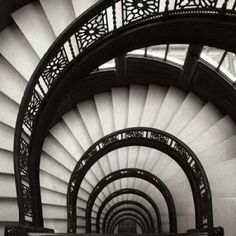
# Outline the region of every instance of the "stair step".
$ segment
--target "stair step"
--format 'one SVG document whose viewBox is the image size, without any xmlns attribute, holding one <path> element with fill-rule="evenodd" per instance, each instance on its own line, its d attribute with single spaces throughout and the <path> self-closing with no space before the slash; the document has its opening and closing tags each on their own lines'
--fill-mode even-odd
<svg viewBox="0 0 236 236">
<path fill-rule="evenodd" d="M 27 84 L 26 80 L 21 76 L 7 60 L 0 55 L 0 72 L 1 70 L 0 79 L 0 91 L 8 97 L 18 104 L 20 104 L 23 94 Z"/>
<path fill-rule="evenodd" d="M 133 127 L 140 126 L 141 121 L 143 113 L 143 111 L 147 95 L 147 88 L 146 86 L 136 85 L 131 85 L 130 88 L 129 93 L 128 116 L 127 127 Z"/>
<path fill-rule="evenodd" d="M 140 126 L 142 117 L 143 115 L 145 103 L 147 95 L 147 88 L 146 86 L 136 85 L 131 85 L 130 87 L 129 96 L 128 115 L 127 127 L 136 127 Z M 132 167 L 136 166 L 138 152 L 139 148 L 137 147 L 128 147 L 128 167 Z"/>
<path fill-rule="evenodd" d="M 85 101 L 78 104 L 77 107 L 79 111 L 85 126 L 86 127 L 91 138 L 93 142 L 93 143 L 103 137 L 103 134 L 101 124 L 98 115 L 97 110 L 95 104 L 93 100 L 87 100 L 89 101 Z"/>
<path fill-rule="evenodd" d="M 11 221 L 16 222 L 14 221 L 18 221 L 18 217 L 19 211 L 18 213 L 17 199 L 15 198 L 1 198 L 0 203 L 0 210 L 1 208 L 0 215 L 0 221 L 6 222 Z M 5 185 L 7 183 L 6 181 Z"/>
<path fill-rule="evenodd" d="M 15 125 L 17 117 L 19 107 L 20 106 L 4 94 L 0 92 L 0 105 L 1 109 L 0 116 L 0 122 L 1 122 L 13 128 L 15 128 Z"/>
<path fill-rule="evenodd" d="M 13 159 L 13 153 L 10 151 L 8 151 L 4 149 L 0 149 L 1 164 L 0 167 L 0 173 L 13 174 L 14 174 Z"/>
<path fill-rule="evenodd" d="M 45 188 L 41 188 L 41 194 L 42 202 L 43 204 L 47 204 L 50 205 L 48 204 L 54 205 L 52 204 L 66 206 L 66 195 L 60 194 L 59 193 Z"/>
<path fill-rule="evenodd" d="M 35 2 L 29 4 L 21 8 L 12 14 L 12 17 L 31 45 L 39 57 L 42 58 L 45 53 L 54 41 L 56 37 L 44 12 L 39 2 L 35 1 Z"/>
<path fill-rule="evenodd" d="M 78 161 L 81 157 L 83 155 L 84 151 L 78 143 L 76 139 L 73 134 L 68 127 L 63 121 L 61 121 L 50 130 L 50 132 L 55 139 L 59 142 L 61 146 L 63 146 L 66 151 L 72 156 L 74 160 Z"/>
<path fill-rule="evenodd" d="M 73 5 L 76 16 L 77 17 L 79 16 L 84 12 L 91 6 L 97 2 L 99 1 L 97 0 L 79 0 L 81 1 L 76 0 L 72 0 Z"/>
<path fill-rule="evenodd" d="M 224 227 L 226 235 L 229 234 L 226 232 L 230 232 L 229 235 L 236 235 L 236 231 L 235 227 L 233 227 L 235 223 L 235 217 L 231 217 L 234 216 L 235 216 L 236 206 L 236 198 L 213 198 L 213 204 L 214 220 L 214 224 L 216 225 L 220 225 L 223 227 Z"/>
<path fill-rule="evenodd" d="M 127 127 L 128 113 L 128 106 L 129 92 L 128 88 L 124 88 L 120 87 L 122 88 L 114 88 L 111 90 L 113 107 L 115 130 L 118 130 L 123 129 Z M 126 148 L 121 148 L 117 150 L 118 158 L 118 164 L 119 168 L 127 168 L 128 154 L 128 149 Z M 120 180 L 120 186 L 124 181 L 126 180 Z"/>
<path fill-rule="evenodd" d="M 167 132 L 172 134 L 176 136 L 184 129 L 199 112 L 202 108 L 204 106 L 205 102 L 203 101 L 194 94 L 193 93 L 189 93 L 185 98 L 185 99 L 179 108 L 179 109 L 175 115 L 174 116 L 171 122 L 166 129 Z"/>
<path fill-rule="evenodd" d="M 1 185 L 0 191 L 0 195 L 1 197 L 10 198 L 16 198 L 15 182 L 15 178 L 14 175 L 10 174 L 5 174 L 1 173 L 0 176 L 0 187 Z"/>
<path fill-rule="evenodd" d="M 43 149 L 47 154 L 56 159 L 57 163 L 58 162 L 72 172 L 76 163 L 76 161 L 65 149 L 53 136 L 48 136 L 45 140 L 44 142 Z"/>
<path fill-rule="evenodd" d="M 158 129 L 164 130 L 166 129 L 176 113 L 183 102 L 185 98 L 186 94 L 182 91 L 176 88 L 172 87 L 170 87 L 167 92 L 161 108 L 157 117 L 157 118 L 154 123 L 153 126 Z"/>
<path fill-rule="evenodd" d="M 167 90 L 166 88 L 152 84 L 150 84 L 147 93 L 147 95 L 141 120 L 140 125 L 144 127 L 151 127 L 156 118 L 159 112 L 166 94 Z"/>
<path fill-rule="evenodd" d="M 40 173 L 40 186 L 45 188 L 50 189 L 54 191 L 62 193 L 66 195 L 67 193 L 67 183 L 64 181 L 58 178 L 56 178 L 52 175 L 51 174 L 41 170 Z M 64 171 L 63 174 L 64 176 Z"/>
<path fill-rule="evenodd" d="M 221 119 L 223 115 L 221 113 L 215 106 L 210 103 L 207 103 L 201 110 L 194 118 L 185 128 L 180 134 L 178 138 L 185 142 L 187 144 L 194 140 L 211 127 Z"/>
<path fill-rule="evenodd" d="M 13 24 L 4 30 L 0 33 L 0 51 L 3 56 L 28 82 L 32 74 L 39 62 L 39 58 L 32 48 L 31 46 L 17 26 Z"/>
<path fill-rule="evenodd" d="M 203 165 L 204 166 L 209 166 L 221 163 L 222 162 L 235 158 L 236 154 L 236 145 L 235 147 L 236 139 L 236 135 L 235 135 L 230 138 L 218 144 L 212 146 L 208 148 L 208 149 L 201 152 L 198 152 L 197 155 L 201 161 L 201 162 Z"/>
<path fill-rule="evenodd" d="M 0 147 L 1 149 L 5 149 L 5 150 L 13 152 L 14 133 L 14 129 L 11 127 L 5 124 L 0 122 Z"/>
<path fill-rule="evenodd" d="M 75 15 L 72 3 L 70 0 L 40 0 L 41 5 L 46 15 L 55 34 L 57 36 L 75 19 Z"/>
<path fill-rule="evenodd" d="M 228 116 L 224 116 L 223 118 L 218 121 L 215 125 L 211 127 L 207 130 L 195 140 L 194 140 L 190 143 L 189 144 L 194 151 L 196 152 L 200 152 L 205 150 L 211 146 L 224 141 L 231 137 L 231 136 L 235 135 L 236 131 L 236 127 L 234 123 L 230 117 Z"/>
<path fill-rule="evenodd" d="M 72 110 L 63 116 L 63 119 L 66 124 L 77 140 L 78 144 L 80 145 L 84 152 L 93 144 L 92 140 L 86 128 L 80 115 L 77 110 Z"/>
</svg>

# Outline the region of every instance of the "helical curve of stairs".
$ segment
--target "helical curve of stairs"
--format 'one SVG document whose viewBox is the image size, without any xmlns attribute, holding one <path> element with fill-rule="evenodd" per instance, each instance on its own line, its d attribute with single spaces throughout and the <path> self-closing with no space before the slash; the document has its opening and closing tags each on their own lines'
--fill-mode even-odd
<svg viewBox="0 0 236 236">
<path fill-rule="evenodd" d="M 44 223 L 46 227 L 55 229 L 55 232 L 65 232 L 67 223 L 66 200 L 67 184 L 74 167 L 79 158 L 92 144 L 105 135 L 120 129 L 139 126 L 156 128 L 167 131 L 184 141 L 197 155 L 204 167 L 210 182 L 213 200 L 214 224 L 224 226 L 226 236 L 236 235 L 235 222 L 236 201 L 236 145 L 236 126 L 229 116 L 223 114 L 212 104 L 202 100 L 192 93 L 186 93 L 174 87 L 163 87 L 152 84 L 146 86 L 134 84 L 128 87 L 114 88 L 108 92 L 96 95 L 89 100 L 80 103 L 71 111 L 62 116 L 62 120 L 51 129 L 45 141 L 43 148 L 40 169 L 41 194 L 42 196 Z M 0 33 L 0 135 L 0 187 L 0 234 L 3 235 L 5 225 L 13 224 L 18 221 L 18 212 L 15 185 L 13 162 L 13 150 L 14 128 L 21 99 L 31 75 L 42 57 L 59 34 L 80 14 L 97 1 L 91 0 L 40 0 L 27 5 L 12 14 L 14 22 Z M 164 154 L 142 147 L 129 147 L 113 151 L 98 161 L 89 172 L 83 182 L 78 196 L 77 207 L 78 232 L 85 233 L 85 209 L 89 194 L 98 181 L 110 172 L 123 168 L 134 167 L 147 170 L 159 176 L 166 184 L 173 194 L 176 204 L 178 224 L 178 232 L 184 232 L 190 228 L 194 228 L 194 209 L 190 186 L 184 174 L 177 164 Z M 169 226 L 167 208 L 163 198 L 158 191 L 144 182 L 136 179 L 130 178 L 117 181 L 107 186 L 97 199 L 93 209 L 92 222 L 94 232 L 96 213 L 104 198 L 116 190 L 132 187 L 142 190 L 150 195 L 157 202 L 163 221 L 163 231 L 168 231 Z M 154 217 L 153 209 L 141 198 L 130 194 L 114 198 L 110 205 L 122 200 L 134 199 L 146 205 Z"/>
</svg>

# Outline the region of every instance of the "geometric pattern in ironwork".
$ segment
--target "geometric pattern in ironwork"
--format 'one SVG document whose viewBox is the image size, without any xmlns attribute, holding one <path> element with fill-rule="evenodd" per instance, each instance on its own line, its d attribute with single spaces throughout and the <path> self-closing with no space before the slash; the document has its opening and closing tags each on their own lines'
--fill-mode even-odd
<svg viewBox="0 0 236 236">
<path fill-rule="evenodd" d="M 21 137 L 20 150 L 20 157 L 19 159 L 20 163 L 19 164 L 20 168 L 19 168 L 21 175 L 28 176 L 28 166 L 29 152 L 28 143 L 22 138 Z"/>
<path fill-rule="evenodd" d="M 23 204 L 25 216 L 27 216 L 33 219 L 32 204 L 31 193 L 30 188 L 25 185 L 22 184 L 21 188 L 23 197 Z"/>
<path fill-rule="evenodd" d="M 107 16 L 106 12 L 101 12 L 101 13 L 97 15 L 93 18 L 84 24 L 76 33 L 76 38 L 79 43 L 80 49 L 83 49 L 89 46 L 94 42 L 101 38 L 109 32 L 108 29 Z"/>
<path fill-rule="evenodd" d="M 62 72 L 69 62 L 64 47 L 62 47 L 55 56 L 56 57 L 52 58 L 50 62 L 46 65 L 45 69 L 42 73 L 41 75 L 44 81 L 48 88 L 50 88 L 55 79 L 56 79 L 61 72 Z"/>
<path fill-rule="evenodd" d="M 212 8 L 216 7 L 216 5 L 217 1 L 215 0 L 176 0 L 175 5 L 175 7 L 176 11 L 178 9 L 184 10 L 182 9 L 193 8 Z"/>
<path fill-rule="evenodd" d="M 27 128 L 31 133 L 32 131 L 34 122 L 36 118 L 36 116 L 40 107 L 40 105 L 42 101 L 39 95 L 36 90 L 32 93 L 31 99 L 28 105 L 27 110 L 24 117 L 23 123 Z"/>
<path fill-rule="evenodd" d="M 147 17 L 153 16 L 153 15 L 158 13 L 159 11 L 159 0 L 124 0 L 122 5 L 123 9 L 124 21 L 125 24 L 130 23 L 137 20 L 146 18 Z"/>
</svg>

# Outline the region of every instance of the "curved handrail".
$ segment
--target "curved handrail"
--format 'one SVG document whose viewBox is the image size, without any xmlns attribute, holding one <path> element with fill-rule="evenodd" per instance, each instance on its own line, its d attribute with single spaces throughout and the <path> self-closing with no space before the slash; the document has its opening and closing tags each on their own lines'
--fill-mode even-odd
<svg viewBox="0 0 236 236">
<path fill-rule="evenodd" d="M 110 220 L 114 217 L 114 215 L 118 214 L 122 209 L 122 211 L 125 209 L 129 209 L 133 208 L 129 206 L 129 207 L 122 208 L 117 210 L 118 207 L 126 205 L 136 206 L 144 211 L 149 220 L 148 223 L 150 227 L 150 232 L 155 233 L 154 221 L 151 214 L 145 206 L 138 202 L 133 200 L 126 200 L 117 203 L 112 206 L 106 213 L 103 220 L 103 233 L 105 233 L 106 226 L 109 225 Z"/>
<path fill-rule="evenodd" d="M 147 194 L 139 190 L 130 188 L 124 188 L 126 189 L 121 189 L 114 192 L 105 199 L 100 206 L 96 217 L 96 233 L 100 233 L 100 218 L 103 211 L 106 205 L 114 198 L 121 195 L 126 194 L 133 194 L 141 197 L 147 201 L 152 207 L 155 213 L 157 221 L 157 225 L 158 233 L 162 233 L 162 229 L 161 216 L 159 210 L 159 209 L 153 199 Z"/>
<path fill-rule="evenodd" d="M 32 146 L 34 138 L 36 125 L 41 113 L 42 112 L 48 97 L 52 92 L 55 86 L 55 83 L 59 80 L 72 64 L 76 62 L 80 56 L 91 50 L 97 45 L 102 43 L 109 37 L 117 34 L 118 31 L 135 25 L 143 22 L 159 18 L 181 15 L 210 14 L 224 16 L 236 16 L 235 10 L 236 4 L 234 3 L 231 9 L 227 9 L 227 4 L 228 0 L 225 0 L 222 6 L 217 6 L 218 0 L 202 0 L 197 4 L 191 0 L 175 0 L 172 7 L 173 1 L 165 0 L 142 0 L 138 1 L 126 0 L 101 0 L 78 18 L 61 34 L 49 49 L 34 72 L 27 87 L 20 106 L 15 132 L 14 157 L 14 163 L 19 210 L 19 219 L 20 223 L 25 224 L 25 223 L 38 226 L 42 226 L 42 213 L 39 208 L 36 215 L 33 198 L 37 198 L 37 202 L 41 202 L 40 196 L 35 196 L 32 182 L 33 178 L 33 174 L 30 169 Z M 160 10 L 161 5 L 165 6 Z"/>
<path fill-rule="evenodd" d="M 125 220 L 131 220 L 135 221 L 136 224 L 140 226 L 138 227 L 140 227 L 143 234 L 144 234 L 148 233 L 145 231 L 145 228 L 142 222 L 140 221 L 139 220 L 139 219 L 134 217 L 130 215 L 126 216 L 122 216 L 121 219 L 117 219 L 117 222 L 114 223 L 114 226 L 112 230 L 111 228 L 109 233 L 108 231 L 108 233 L 114 234 L 115 227 L 121 222 Z"/>
<path fill-rule="evenodd" d="M 197 228 L 213 228 L 212 200 L 210 186 L 204 169 L 199 160 L 192 150 L 183 142 L 174 136 L 166 132 L 154 128 L 136 127 L 116 131 L 102 138 L 92 145 L 83 155 L 77 163 L 73 171 L 68 185 L 67 196 L 68 229 L 74 231 L 76 224 L 75 220 L 76 214 L 76 200 L 79 188 L 86 174 L 95 162 L 108 153 L 119 148 L 129 146 L 144 146 L 156 149 L 167 154 L 178 163 L 185 173 L 189 181 L 192 191 L 194 201 L 196 216 L 195 214 Z M 90 225 L 88 220 L 87 226 L 89 231 Z"/>
<path fill-rule="evenodd" d="M 119 179 L 128 178 L 132 177 L 144 180 L 155 187 L 162 195 L 166 203 L 168 211 L 169 223 L 170 229 L 170 233 L 177 233 L 177 222 L 176 209 L 173 197 L 169 189 L 160 178 L 148 171 L 135 168 L 123 168 L 125 169 L 120 169 L 109 174 L 101 179 L 96 185 L 93 189 L 88 199 L 85 212 L 86 224 L 86 233 L 91 233 L 91 217 L 93 206 L 98 196 L 103 190 L 107 185 Z M 68 216 L 68 232 L 75 232 L 75 221 Z"/>
<path fill-rule="evenodd" d="M 121 218 L 123 217 L 130 216 L 137 216 L 135 217 L 141 220 L 142 220 L 143 224 L 145 227 L 147 233 L 152 233 L 149 226 L 148 227 L 148 223 L 144 215 L 140 214 L 138 214 L 134 209 L 131 211 L 123 211 L 123 213 L 120 213 L 115 216 L 114 219 L 111 220 L 111 222 L 109 222 L 108 229 L 104 232 L 107 233 L 111 233 L 112 229 L 114 225 L 114 221 L 115 222 Z"/>
</svg>

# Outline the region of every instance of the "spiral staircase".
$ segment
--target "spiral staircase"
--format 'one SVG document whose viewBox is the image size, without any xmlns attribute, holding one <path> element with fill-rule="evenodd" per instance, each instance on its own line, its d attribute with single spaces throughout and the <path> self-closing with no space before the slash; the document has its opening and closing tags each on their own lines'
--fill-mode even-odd
<svg viewBox="0 0 236 236">
<path fill-rule="evenodd" d="M 146 85 L 132 83 L 128 86 L 117 86 L 102 93 L 98 93 L 83 101 L 79 102 L 68 111 L 63 114 L 51 128 L 44 142 L 41 155 L 40 170 L 40 185 L 43 213 L 44 227 L 53 229 L 57 232 L 67 232 L 67 190 L 70 177 L 76 164 L 80 158 L 91 145 L 106 135 L 118 130 L 133 127 L 151 127 L 165 131 L 179 138 L 193 150 L 201 162 L 206 172 L 211 187 L 213 206 L 214 225 L 223 227 L 226 236 L 236 235 L 235 225 L 236 221 L 236 170 L 236 128 L 235 123 L 229 115 L 220 111 L 215 105 L 193 93 L 182 90 L 173 86 L 167 86 L 151 83 Z M 42 0 L 31 2 L 12 12 L 11 16 L 13 20 L 7 27 L 0 32 L 0 101 L 1 105 L 0 118 L 0 187 L 0 234 L 3 235 L 5 226 L 17 224 L 19 214 L 18 210 L 13 161 L 14 132 L 19 108 L 24 92 L 32 74 L 48 49 L 54 41 L 72 21 L 96 2 L 95 0 Z M 168 156 L 159 151 L 144 147 L 133 146 L 118 149 L 109 153 L 96 162 L 86 175 L 81 185 L 77 199 L 77 233 L 86 233 L 86 203 L 95 185 L 103 178 L 110 173 L 123 168 L 137 168 L 149 171 L 159 177 L 166 185 L 172 194 L 175 202 L 177 217 L 178 233 L 183 233 L 195 227 L 195 214 L 192 194 L 189 182 L 179 165 Z M 135 178 L 125 178 L 116 181 L 106 186 L 96 200 L 92 212 L 92 232 L 96 231 L 96 218 L 99 207 L 108 195 L 122 188 L 133 188 L 145 192 L 156 202 L 161 214 L 163 232 L 169 232 L 168 210 L 163 197 L 159 191 L 145 181 Z M 113 205 L 121 201 L 134 200 L 147 207 L 156 223 L 157 219 L 150 203 L 135 194 L 124 194 L 113 199 L 107 206 L 102 215 Z M 115 70 L 116 64 L 112 61 L 98 68 L 92 75 L 100 74 L 104 75 Z M 125 57 L 140 59 L 140 53 L 135 50 Z M 167 59 L 164 63 L 169 63 L 180 69 L 184 66 Z M 228 7 L 232 6 L 235 1 L 228 1 Z M 126 208 L 129 204 L 119 207 L 119 209 Z M 225 1 L 218 1 L 220 7 Z M 149 60 L 156 60 L 154 55 Z M 173 58 L 177 55 L 173 52 Z"/>
</svg>

